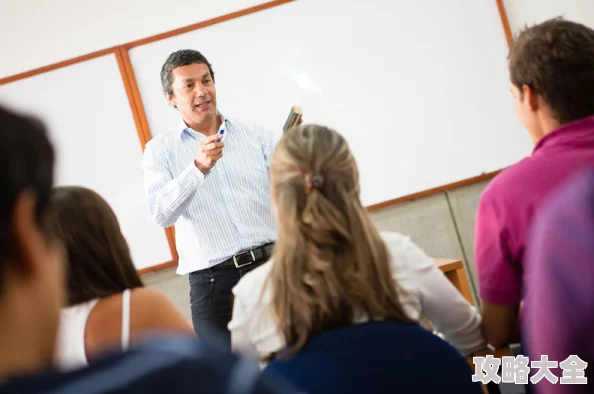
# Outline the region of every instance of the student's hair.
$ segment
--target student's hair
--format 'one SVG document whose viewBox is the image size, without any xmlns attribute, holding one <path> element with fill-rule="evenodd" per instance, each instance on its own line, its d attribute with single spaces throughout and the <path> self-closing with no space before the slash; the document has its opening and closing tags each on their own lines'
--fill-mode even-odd
<svg viewBox="0 0 594 394">
<path fill-rule="evenodd" d="M 510 49 L 509 58 L 509 63 L 511 82 L 521 91 L 523 85 L 527 85 L 543 98 L 550 108 L 556 120 L 563 124 L 594 115 L 594 30 L 584 25 L 559 18 L 555 18 L 523 30 L 514 41 Z"/>
<path fill-rule="evenodd" d="M 102 298 L 123 292 L 125 290 L 144 286 L 134 266 L 127 243 L 121 231 L 116 215 L 105 200 L 92 190 L 75 186 L 54 188 L 51 198 L 51 219 L 53 227 L 65 246 L 69 264 L 67 285 L 68 293 L 68 305 L 75 305 L 98 298 Z"/>
<path fill-rule="evenodd" d="M 211 65 L 206 58 L 206 57 L 196 50 L 184 49 L 186 50 L 181 50 L 171 53 L 163 65 L 160 74 L 163 92 L 172 95 L 173 91 L 172 85 L 173 83 L 173 78 L 172 71 L 176 68 L 189 65 L 196 63 L 207 65 L 211 75 L 214 84 L 215 79 L 214 72 Z"/>
<path fill-rule="evenodd" d="M 277 324 L 289 347 L 284 353 L 267 355 L 267 359 L 290 356 L 305 346 L 311 336 L 321 331 L 353 324 L 356 311 L 365 313 L 372 318 L 415 324 L 405 313 L 399 299 L 397 287 L 391 273 L 389 252 L 361 202 L 358 169 L 348 145 L 344 138 L 335 131 L 322 126 L 308 125 L 292 129 L 285 134 L 275 149 L 271 165 L 271 177 L 278 218 L 278 238 L 275 246 L 269 282 L 274 295 L 272 305 Z"/>
<path fill-rule="evenodd" d="M 0 291 L 2 293 L 3 275 L 8 264 L 18 264 L 17 257 L 18 251 L 14 250 L 15 238 L 13 231 L 15 202 L 23 192 L 29 191 L 33 193 L 37 199 L 35 209 L 35 220 L 42 233 L 50 240 L 51 234 L 47 225 L 47 219 L 50 191 L 53 185 L 54 171 L 54 150 L 48 137 L 45 125 L 38 119 L 11 111 L 0 107 Z"/>
</svg>

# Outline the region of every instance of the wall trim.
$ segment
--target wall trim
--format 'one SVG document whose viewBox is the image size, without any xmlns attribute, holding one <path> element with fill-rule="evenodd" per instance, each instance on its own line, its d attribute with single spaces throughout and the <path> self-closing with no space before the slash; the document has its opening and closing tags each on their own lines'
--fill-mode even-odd
<svg viewBox="0 0 594 394">
<path fill-rule="evenodd" d="M 380 210 L 392 206 L 411 201 L 452 190 L 458 188 L 470 185 L 492 179 L 503 170 L 498 170 L 496 171 L 482 174 L 477 176 L 452 183 L 405 196 L 368 206 L 366 208 L 369 212 Z"/>
<path fill-rule="evenodd" d="M 23 72 L 6 77 L 0 79 L 0 85 L 16 81 L 64 67 L 116 52 L 121 47 L 127 50 L 132 48 L 188 32 L 226 21 L 291 2 L 297 0 L 276 0 L 227 14 L 180 28 L 161 33 L 141 39 L 97 51 L 58 62 L 45 66 Z"/>
<path fill-rule="evenodd" d="M 281 5 L 292 2 L 297 0 L 276 0 L 258 5 L 207 20 L 183 27 L 134 41 L 122 45 L 127 49 L 129 49 L 172 37 L 203 28 L 209 26 L 244 16 Z"/>
<path fill-rule="evenodd" d="M 504 0 L 496 0 L 499 13 L 501 19 L 502 25 L 506 38 L 509 47 L 510 46 L 511 46 L 513 42 L 513 36 L 510 24 L 508 18 L 507 13 L 505 9 Z"/>
<path fill-rule="evenodd" d="M 121 46 L 117 48 L 115 53 L 123 82 L 135 124 L 141 147 L 143 151 L 147 142 L 151 139 L 151 135 L 146 116 L 133 70 L 130 60 L 128 51 Z M 175 237 L 172 228 L 166 228 L 165 231 L 169 246 L 174 262 L 178 260 L 178 256 L 175 244 Z"/>
<path fill-rule="evenodd" d="M 141 269 L 137 271 L 140 276 L 160 271 L 170 268 L 176 267 L 177 265 L 177 261 L 173 260 L 168 262 L 156 265 Z"/>
<path fill-rule="evenodd" d="M 139 139 L 143 151 L 146 144 L 151 138 L 148 122 L 140 96 L 138 87 L 127 50 L 120 46 L 116 50 L 116 57 L 130 106 L 130 109 L 133 115 Z"/>
<path fill-rule="evenodd" d="M 48 65 L 3 78 L 0 78 L 0 85 L 6 84 L 51 71 L 89 60 L 116 52 L 117 46 L 109 48 L 87 54 Z"/>
</svg>

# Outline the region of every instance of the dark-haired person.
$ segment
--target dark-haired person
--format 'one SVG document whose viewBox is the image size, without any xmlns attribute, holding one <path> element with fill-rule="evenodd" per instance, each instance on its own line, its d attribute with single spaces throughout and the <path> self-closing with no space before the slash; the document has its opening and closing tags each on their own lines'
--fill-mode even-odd
<svg viewBox="0 0 594 394">
<path fill-rule="evenodd" d="M 53 361 L 61 307 L 64 301 L 64 274 L 65 252 L 59 238 L 53 235 L 49 217 L 50 199 L 54 176 L 54 151 L 43 124 L 34 119 L 13 113 L 0 107 L 0 394 L 47 393 L 83 393 L 88 394 L 111 393 L 166 393 L 178 394 L 201 393 L 287 393 L 293 390 L 278 381 L 266 380 L 260 376 L 258 366 L 236 357 L 213 343 L 204 343 L 188 336 L 153 337 L 150 341 L 137 344 L 124 353 L 119 352 L 94 360 L 92 366 L 66 373 L 54 371 L 50 367 Z"/>
<path fill-rule="evenodd" d="M 145 288 L 134 266 L 127 243 L 122 233 L 116 216 L 106 201 L 94 191 L 81 187 L 58 187 L 52 192 L 50 220 L 53 228 L 65 247 L 69 263 L 67 271 L 67 307 L 62 310 L 56 357 L 57 364 L 64 369 L 78 368 L 88 364 L 88 360 L 114 348 L 127 349 L 130 342 L 152 331 L 193 334 L 191 326 L 165 295 L 157 291 Z"/>
<path fill-rule="evenodd" d="M 477 310 L 468 303 L 430 258 L 406 236 L 398 233 L 379 233 L 361 202 L 358 168 L 346 140 L 334 130 L 314 124 L 296 128 L 286 133 L 280 141 L 274 153 L 271 166 L 272 193 L 278 219 L 278 239 L 272 258 L 265 264 L 244 276 L 232 291 L 235 296 L 233 317 L 229 325 L 234 349 L 245 353 L 265 363 L 278 352 L 289 346 L 295 353 L 306 345 L 310 337 L 321 331 L 370 320 L 384 320 L 415 324 L 424 318 L 465 356 L 485 347 L 481 327 L 481 320 Z"/>
<path fill-rule="evenodd" d="M 162 227 L 175 225 L 177 250 L 179 255 L 178 274 L 189 274 L 191 311 L 195 332 L 202 336 L 207 330 L 215 330 L 229 335 L 226 327 L 231 315 L 233 302 L 231 290 L 241 276 L 266 261 L 270 255 L 277 234 L 270 201 L 268 172 L 270 156 L 275 145 L 275 135 L 258 124 L 225 116 L 218 111 L 214 74 L 211 64 L 200 52 L 193 50 L 181 50 L 171 54 L 161 68 L 161 82 L 166 99 L 180 114 L 179 124 L 168 132 L 158 135 L 146 145 L 142 166 L 145 174 L 146 199 L 149 218 Z M 220 129 L 224 134 L 223 141 L 217 142 Z"/>
<path fill-rule="evenodd" d="M 498 348 L 520 340 L 520 305 L 528 288 L 524 288 L 526 237 L 535 213 L 547 195 L 576 170 L 594 164 L 594 75 L 594 30 L 584 25 L 561 19 L 552 19 L 521 31 L 511 47 L 509 55 L 509 68 L 516 115 L 531 135 L 535 145 L 531 156 L 505 170 L 490 183 L 481 197 L 476 221 L 476 263 L 486 340 L 494 347 Z"/>
</svg>

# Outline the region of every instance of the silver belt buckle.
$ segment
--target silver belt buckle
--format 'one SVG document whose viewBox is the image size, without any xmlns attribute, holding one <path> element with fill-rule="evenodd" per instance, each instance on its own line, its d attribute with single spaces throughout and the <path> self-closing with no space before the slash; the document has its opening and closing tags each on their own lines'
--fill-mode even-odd
<svg viewBox="0 0 594 394">
<path fill-rule="evenodd" d="M 252 264 L 255 260 L 256 260 L 252 250 L 248 250 L 250 251 L 244 251 L 237 254 L 233 256 L 233 261 L 236 267 L 237 268 L 238 268 Z M 252 260 L 252 261 L 242 264 L 238 264 L 237 258 L 248 253 L 251 254 Z"/>
</svg>

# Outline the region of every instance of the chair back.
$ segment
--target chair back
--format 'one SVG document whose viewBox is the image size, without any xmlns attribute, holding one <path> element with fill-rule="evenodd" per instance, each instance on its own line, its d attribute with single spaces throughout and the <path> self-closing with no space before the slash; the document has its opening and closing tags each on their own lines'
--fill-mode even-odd
<svg viewBox="0 0 594 394">
<path fill-rule="evenodd" d="M 287 360 L 274 359 L 266 368 L 263 373 L 283 377 L 298 388 L 309 394 L 348 393 L 431 393 L 478 394 L 482 392 L 480 384 L 472 382 L 472 370 L 466 359 L 453 347 L 440 338 L 420 326 L 389 322 L 369 322 L 327 331 L 312 337 L 306 347 Z"/>
</svg>

